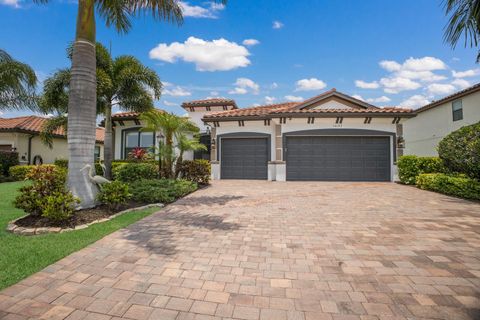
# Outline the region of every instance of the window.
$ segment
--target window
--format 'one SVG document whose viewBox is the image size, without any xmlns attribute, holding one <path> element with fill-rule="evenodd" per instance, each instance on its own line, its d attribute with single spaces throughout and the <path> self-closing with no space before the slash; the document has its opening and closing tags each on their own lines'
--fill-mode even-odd
<svg viewBox="0 0 480 320">
<path fill-rule="evenodd" d="M 154 132 L 142 132 L 137 129 L 130 130 L 126 129 L 128 130 L 124 130 L 124 134 L 122 144 L 123 142 L 123 157 L 126 158 L 131 151 L 135 148 L 141 148 L 150 151 L 149 149 L 154 146 Z"/>
<path fill-rule="evenodd" d="M 96 162 L 100 160 L 100 150 L 101 152 L 100 146 L 95 146 L 94 153 L 94 161 Z"/>
<path fill-rule="evenodd" d="M 209 134 L 202 134 L 204 135 L 200 135 L 200 143 L 204 144 L 207 148 L 207 150 L 203 150 L 195 151 L 194 154 L 194 159 L 197 159 L 210 160 L 211 142 L 211 135 Z"/>
<path fill-rule="evenodd" d="M 452 107 L 453 121 L 463 120 L 463 113 L 462 100 L 457 100 L 452 102 Z"/>
</svg>

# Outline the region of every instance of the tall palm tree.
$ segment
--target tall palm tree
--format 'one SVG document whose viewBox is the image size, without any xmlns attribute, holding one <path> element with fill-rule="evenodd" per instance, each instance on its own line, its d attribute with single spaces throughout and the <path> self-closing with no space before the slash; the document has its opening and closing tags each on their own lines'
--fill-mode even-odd
<svg viewBox="0 0 480 320">
<path fill-rule="evenodd" d="M 179 23 L 183 21 L 182 9 L 179 0 L 78 0 L 78 7 L 75 42 L 73 46 L 71 76 L 69 91 L 68 114 L 68 130 L 67 135 L 69 150 L 69 160 L 68 181 L 69 189 L 81 200 L 80 207 L 91 207 L 95 205 L 95 198 L 97 190 L 92 184 L 85 173 L 80 170 L 87 164 L 93 165 L 94 157 L 96 114 L 96 67 L 95 50 L 96 36 L 95 17 L 97 12 L 105 21 L 107 26 L 113 26 L 119 33 L 127 33 L 131 27 L 131 18 L 149 12 L 156 19 Z M 47 3 L 49 0 L 33 0 L 38 3 Z"/>
<path fill-rule="evenodd" d="M 449 43 L 454 49 L 463 36 L 465 46 L 478 47 L 480 40 L 480 0 L 445 0 L 445 9 L 446 15 L 449 15 L 449 21 L 445 29 L 444 40 Z M 480 62 L 480 50 L 477 56 L 477 62 Z"/>
<path fill-rule="evenodd" d="M 141 114 L 140 118 L 144 123 L 144 131 L 162 132 L 165 137 L 165 143 L 161 151 L 160 149 L 159 157 L 163 158 L 162 161 L 165 171 L 165 175 L 169 178 L 174 178 L 173 165 L 176 156 L 175 153 L 175 139 L 178 143 L 182 135 L 198 133 L 199 129 L 194 123 L 183 117 L 180 117 L 172 113 L 153 111 L 151 111 Z"/>
<path fill-rule="evenodd" d="M 105 174 L 109 179 L 111 175 L 111 163 L 113 159 L 112 107 L 116 106 L 123 110 L 144 112 L 154 108 L 153 100 L 160 97 L 162 84 L 155 71 L 145 66 L 133 56 L 123 55 L 113 59 L 107 49 L 98 42 L 96 48 L 97 66 L 96 70 L 97 76 L 97 113 L 105 115 L 105 139 L 104 144 Z M 57 72 L 50 78 L 45 81 L 44 92 L 40 104 L 42 109 L 45 113 L 60 112 L 59 117 L 52 118 L 47 122 L 41 135 L 45 143 L 51 145 L 52 132 L 57 129 L 57 125 L 66 126 L 60 119 L 67 118 L 63 115 L 67 112 L 68 90 L 71 73 L 68 68 Z"/>
<path fill-rule="evenodd" d="M 33 69 L 29 66 L 12 58 L 6 51 L 0 49 L 0 110 L 15 109 L 24 109 L 22 108 L 34 109 L 36 105 L 35 100 L 35 89 L 37 81 L 37 78 Z"/>
</svg>

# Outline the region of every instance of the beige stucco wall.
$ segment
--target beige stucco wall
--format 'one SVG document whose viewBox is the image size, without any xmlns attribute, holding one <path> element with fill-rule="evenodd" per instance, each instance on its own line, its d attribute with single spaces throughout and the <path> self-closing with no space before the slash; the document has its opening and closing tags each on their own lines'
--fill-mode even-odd
<svg viewBox="0 0 480 320">
<path fill-rule="evenodd" d="M 68 145 L 66 139 L 56 138 L 53 139 L 53 148 L 51 149 L 43 144 L 39 136 L 33 136 L 31 144 L 31 162 L 37 154 L 43 159 L 43 163 L 53 163 L 57 159 L 68 159 Z M 28 164 L 28 140 L 30 136 L 29 134 L 17 133 L 0 133 L 0 144 L 11 144 L 19 154 L 19 159 L 21 164 Z M 100 158 L 103 159 L 103 145 L 99 144 L 95 144 L 100 147 Z"/>
<path fill-rule="evenodd" d="M 415 118 L 408 119 L 404 125 L 405 150 L 405 154 L 411 154 L 421 156 L 436 156 L 438 143 L 448 134 L 464 126 L 476 123 L 480 121 L 480 92 L 475 93 L 461 98 L 463 107 L 463 120 L 453 121 L 452 112 L 452 101 L 419 113 Z"/>
</svg>

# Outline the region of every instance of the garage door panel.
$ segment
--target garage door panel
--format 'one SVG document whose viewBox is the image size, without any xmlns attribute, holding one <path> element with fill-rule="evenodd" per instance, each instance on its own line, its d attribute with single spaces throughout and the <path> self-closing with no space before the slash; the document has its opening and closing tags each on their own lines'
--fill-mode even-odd
<svg viewBox="0 0 480 320">
<path fill-rule="evenodd" d="M 287 137 L 286 146 L 287 180 L 294 180 L 356 181 L 390 181 L 390 137 L 330 136 L 313 136 L 311 137 Z"/>
<path fill-rule="evenodd" d="M 221 179 L 267 179 L 268 175 L 268 140 L 265 138 L 223 138 L 221 141 Z"/>
</svg>

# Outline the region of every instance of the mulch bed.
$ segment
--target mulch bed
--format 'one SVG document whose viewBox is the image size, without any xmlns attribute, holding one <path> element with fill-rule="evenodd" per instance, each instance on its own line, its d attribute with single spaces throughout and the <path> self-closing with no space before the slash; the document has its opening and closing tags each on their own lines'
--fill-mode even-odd
<svg viewBox="0 0 480 320">
<path fill-rule="evenodd" d="M 107 218 L 121 211 L 145 205 L 144 203 L 130 202 L 110 212 L 107 207 L 103 205 L 88 209 L 82 209 L 77 211 L 68 219 L 64 221 L 53 221 L 47 218 L 39 216 L 32 216 L 30 215 L 16 221 L 15 224 L 20 227 L 31 228 L 51 227 L 70 228 L 74 228 L 75 226 L 87 224 L 96 220 Z"/>
</svg>

